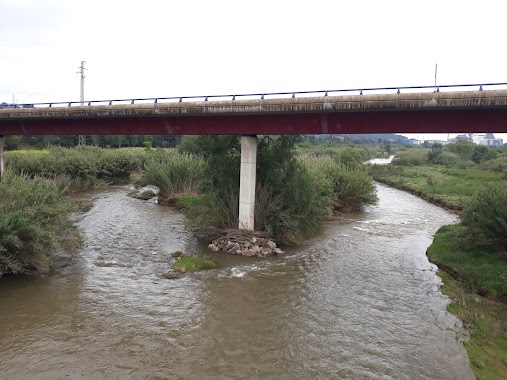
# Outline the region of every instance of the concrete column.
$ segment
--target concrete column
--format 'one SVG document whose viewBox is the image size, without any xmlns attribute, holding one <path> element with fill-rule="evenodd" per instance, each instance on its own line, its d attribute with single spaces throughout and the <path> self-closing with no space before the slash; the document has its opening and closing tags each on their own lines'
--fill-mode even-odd
<svg viewBox="0 0 507 380">
<path fill-rule="evenodd" d="M 0 135 L 0 180 L 3 176 L 5 171 L 4 154 L 5 136 Z"/>
<path fill-rule="evenodd" d="M 257 143 L 257 136 L 241 136 L 241 157 L 240 180 L 239 209 L 239 228 L 241 229 L 254 230 L 254 212 L 255 198 L 256 176 Z"/>
</svg>

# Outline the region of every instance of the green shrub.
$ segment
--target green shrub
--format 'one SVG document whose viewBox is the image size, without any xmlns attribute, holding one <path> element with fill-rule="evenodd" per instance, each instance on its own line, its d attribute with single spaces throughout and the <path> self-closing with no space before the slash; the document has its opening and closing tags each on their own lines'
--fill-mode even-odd
<svg viewBox="0 0 507 380">
<path fill-rule="evenodd" d="M 469 141 L 462 140 L 452 144 L 450 144 L 446 146 L 446 150 L 450 152 L 455 153 L 463 160 L 467 161 L 471 161 L 475 150 L 477 146 L 473 143 Z"/>
<path fill-rule="evenodd" d="M 350 168 L 359 166 L 365 161 L 370 158 L 369 152 L 366 149 L 357 147 L 347 147 L 340 150 L 335 157 L 335 159 L 339 164 Z"/>
<path fill-rule="evenodd" d="M 322 174 L 325 179 L 320 178 L 319 183 L 329 182 L 331 186 L 332 201 L 334 209 L 344 211 L 356 211 L 362 208 L 363 205 L 368 205 L 375 204 L 378 200 L 375 187 L 373 183 L 366 167 L 360 166 L 348 167 L 330 159 L 306 156 L 300 159 L 316 176 Z"/>
<path fill-rule="evenodd" d="M 405 151 L 397 153 L 399 154 L 393 159 L 393 164 L 397 165 L 408 166 L 421 166 L 427 164 L 428 160 L 428 149 L 418 148 L 416 149 L 412 149 Z"/>
<path fill-rule="evenodd" d="M 462 222 L 468 229 L 468 233 L 469 241 L 474 245 L 481 245 L 490 246 L 502 252 L 506 252 L 507 244 L 507 187 L 503 184 L 489 184 L 475 195 L 465 206 L 460 216 Z"/>
<path fill-rule="evenodd" d="M 507 177 L 507 155 L 503 154 L 505 155 L 502 155 L 497 158 L 482 162 L 480 166 L 481 169 L 483 170 L 495 172 L 504 173 Z"/>
<path fill-rule="evenodd" d="M 25 176 L 15 176 L 8 173 L 0 182 L 0 274 L 9 272 L 18 273 L 28 273 L 33 271 L 44 272 L 49 271 L 52 255 L 66 243 L 71 243 L 77 235 L 75 230 L 69 220 L 70 206 L 55 184 L 45 178 L 37 177 L 31 179 Z"/>
<path fill-rule="evenodd" d="M 450 152 L 446 151 L 442 151 L 441 154 L 440 154 L 431 161 L 433 164 L 442 165 L 450 167 L 457 166 L 460 161 L 462 161 L 460 157 L 455 153 Z"/>
</svg>

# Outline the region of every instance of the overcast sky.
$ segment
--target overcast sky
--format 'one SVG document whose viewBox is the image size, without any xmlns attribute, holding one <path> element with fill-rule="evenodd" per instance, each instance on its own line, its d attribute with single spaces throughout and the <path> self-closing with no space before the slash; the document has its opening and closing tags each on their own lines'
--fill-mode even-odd
<svg viewBox="0 0 507 380">
<path fill-rule="evenodd" d="M 438 63 L 438 84 L 507 82 L 507 50 L 505 46 L 507 2 L 500 0 L 465 1 L 441 0 L 402 1 L 316 0 L 196 1 L 14 0 L 0 0 L 0 101 L 36 102 L 79 100 L 79 77 L 76 73 L 81 60 L 86 60 L 85 99 L 96 99 L 158 97 L 191 95 L 401 86 L 433 85 L 435 64 Z"/>
</svg>

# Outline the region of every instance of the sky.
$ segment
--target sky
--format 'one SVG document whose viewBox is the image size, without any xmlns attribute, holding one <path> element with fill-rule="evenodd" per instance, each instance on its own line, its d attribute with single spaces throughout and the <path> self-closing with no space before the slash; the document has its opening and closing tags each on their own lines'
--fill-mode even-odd
<svg viewBox="0 0 507 380">
<path fill-rule="evenodd" d="M 507 3 L 503 0 L 462 1 L 446 0 L 402 1 L 320 0 L 192 1 L 120 0 L 0 0 L 0 101 L 25 103 L 80 100 L 80 79 L 77 71 L 81 61 L 86 61 L 85 100 L 268 92 L 429 85 L 434 85 L 435 64 L 438 63 L 437 84 L 490 83 L 507 82 L 507 52 L 505 48 Z M 446 135 L 407 135 L 418 138 L 446 138 Z M 507 141 L 507 134 L 496 135 Z"/>
</svg>

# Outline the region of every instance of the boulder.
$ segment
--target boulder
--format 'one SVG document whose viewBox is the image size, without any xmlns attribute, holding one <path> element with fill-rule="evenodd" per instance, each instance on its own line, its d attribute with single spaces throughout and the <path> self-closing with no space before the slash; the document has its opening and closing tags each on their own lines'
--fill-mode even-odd
<svg viewBox="0 0 507 380">
<path fill-rule="evenodd" d="M 274 248 L 273 250 L 274 254 L 279 255 L 283 255 L 285 252 L 279 248 Z"/>
<path fill-rule="evenodd" d="M 256 256 L 256 253 L 252 250 L 246 250 L 242 252 L 242 256 L 251 257 Z"/>
<path fill-rule="evenodd" d="M 265 244 L 266 247 L 273 249 L 277 247 L 276 243 L 270 240 L 268 240 Z"/>
<path fill-rule="evenodd" d="M 271 255 L 273 254 L 273 250 L 272 249 L 267 247 L 263 247 L 261 250 L 261 254 L 265 256 Z"/>
</svg>

